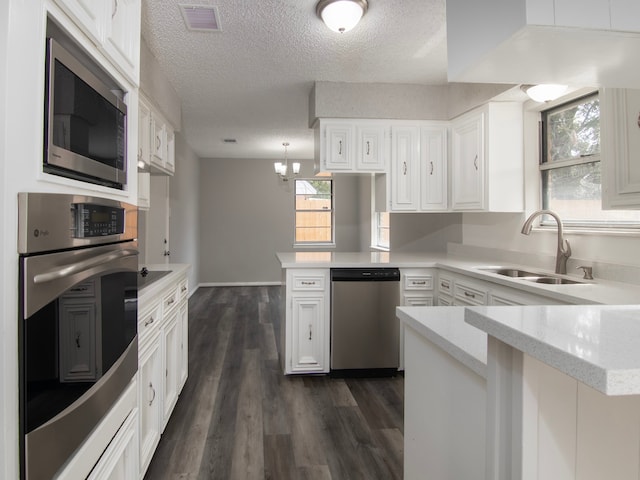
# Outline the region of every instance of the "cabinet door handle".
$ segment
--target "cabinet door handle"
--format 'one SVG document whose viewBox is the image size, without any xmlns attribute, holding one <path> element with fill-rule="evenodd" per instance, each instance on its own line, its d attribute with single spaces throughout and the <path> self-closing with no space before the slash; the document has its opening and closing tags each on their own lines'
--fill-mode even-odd
<svg viewBox="0 0 640 480">
<path fill-rule="evenodd" d="M 312 324 L 309 324 L 309 341 L 313 340 L 312 339 Z"/>
<path fill-rule="evenodd" d="M 181 287 L 181 291 L 183 294 L 186 290 L 187 292 L 187 287 L 183 286 Z"/>
<path fill-rule="evenodd" d="M 80 342 L 80 338 L 81 334 L 82 333 L 78 332 L 75 339 L 76 346 L 78 349 L 81 348 Z"/>
<path fill-rule="evenodd" d="M 342 140 L 340 140 L 339 143 L 338 155 L 342 155 Z"/>
<path fill-rule="evenodd" d="M 406 175 L 407 173 L 407 165 L 406 161 L 403 161 L 403 175 Z"/>
<path fill-rule="evenodd" d="M 156 396 L 156 392 L 154 388 L 152 383 L 150 381 L 149 385 L 149 389 L 150 387 L 152 393 L 152 397 L 150 401 L 149 402 L 149 406 L 151 406 L 152 405 L 154 401 Z"/>
<path fill-rule="evenodd" d="M 114 0 L 113 3 L 112 16 L 111 14 L 112 19 L 114 18 L 117 12 L 118 8 L 118 0 Z"/>
<path fill-rule="evenodd" d="M 157 152 L 160 148 L 161 144 L 161 140 L 159 136 L 157 134 L 156 139 L 156 150 Z"/>
<path fill-rule="evenodd" d="M 370 143 L 368 140 L 366 143 L 366 155 L 370 155 Z"/>
<path fill-rule="evenodd" d="M 176 301 L 174 300 L 176 299 L 172 298 L 167 301 L 167 305 L 171 305 Z"/>
<path fill-rule="evenodd" d="M 469 292 L 465 291 L 464 294 L 467 297 L 474 298 L 476 297 L 475 294 L 473 294 Z"/>
<path fill-rule="evenodd" d="M 474 166 L 476 171 L 478 171 L 478 156 L 476 153 L 474 160 Z"/>
<path fill-rule="evenodd" d="M 432 161 L 430 163 L 430 175 L 433 175 L 434 169 L 434 165 Z"/>
<path fill-rule="evenodd" d="M 146 327 L 152 324 L 153 322 L 154 324 L 154 319 L 152 316 L 147 320 L 145 321 L 144 326 Z"/>
</svg>

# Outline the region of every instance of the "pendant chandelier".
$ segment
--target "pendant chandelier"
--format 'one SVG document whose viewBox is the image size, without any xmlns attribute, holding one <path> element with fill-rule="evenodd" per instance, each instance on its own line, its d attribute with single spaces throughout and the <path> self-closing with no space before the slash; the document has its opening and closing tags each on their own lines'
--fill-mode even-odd
<svg viewBox="0 0 640 480">
<path fill-rule="evenodd" d="M 291 171 L 290 173 L 289 170 L 288 154 L 287 149 L 290 144 L 287 142 L 283 142 L 284 150 L 285 148 L 283 162 L 274 162 L 274 168 L 275 172 L 283 181 L 287 181 L 292 178 L 299 174 L 300 170 L 300 162 L 293 162 L 291 166 Z M 292 176 L 289 175 L 291 172 Z"/>
</svg>

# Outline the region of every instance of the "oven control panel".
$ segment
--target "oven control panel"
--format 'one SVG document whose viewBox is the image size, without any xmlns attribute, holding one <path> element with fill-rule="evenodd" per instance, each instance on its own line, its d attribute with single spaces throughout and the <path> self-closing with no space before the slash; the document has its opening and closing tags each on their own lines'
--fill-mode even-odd
<svg viewBox="0 0 640 480">
<path fill-rule="evenodd" d="M 125 228 L 124 224 L 125 214 L 124 208 L 104 205 L 100 204 L 80 203 L 74 203 L 72 206 L 73 236 L 76 238 L 84 238 L 97 237 L 122 234 Z"/>
</svg>

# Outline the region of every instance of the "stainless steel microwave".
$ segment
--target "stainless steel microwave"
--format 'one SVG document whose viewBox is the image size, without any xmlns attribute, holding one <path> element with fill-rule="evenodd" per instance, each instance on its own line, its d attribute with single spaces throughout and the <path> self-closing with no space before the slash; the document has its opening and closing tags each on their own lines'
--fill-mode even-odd
<svg viewBox="0 0 640 480">
<path fill-rule="evenodd" d="M 126 128 L 127 124 L 127 107 L 123 100 L 104 82 L 65 48 L 53 39 L 47 38 L 45 105 L 44 172 L 123 190 L 127 182 Z"/>
</svg>

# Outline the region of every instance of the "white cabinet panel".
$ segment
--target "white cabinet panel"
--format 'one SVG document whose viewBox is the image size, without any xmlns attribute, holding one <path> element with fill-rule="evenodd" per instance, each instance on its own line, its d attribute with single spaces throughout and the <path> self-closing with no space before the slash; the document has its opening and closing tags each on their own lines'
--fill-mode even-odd
<svg viewBox="0 0 640 480">
<path fill-rule="evenodd" d="M 356 170 L 364 172 L 384 172 L 387 170 L 388 156 L 389 155 L 387 143 L 389 127 L 383 124 L 376 125 L 360 124 L 356 123 L 356 139 L 357 143 L 356 162 Z"/>
<path fill-rule="evenodd" d="M 107 13 L 105 1 L 87 0 L 55 0 L 83 31 L 86 34 L 98 45 L 102 40 L 104 33 L 106 15 Z"/>
<path fill-rule="evenodd" d="M 161 432 L 162 406 L 162 388 L 163 383 L 162 354 L 159 331 L 155 337 L 139 354 L 139 400 L 138 404 L 140 419 L 140 466 L 143 472 L 147 469 L 160 439 Z"/>
<path fill-rule="evenodd" d="M 447 152 L 447 127 L 444 126 L 436 127 L 422 127 L 420 144 L 421 194 L 420 208 L 424 211 L 442 211 L 447 209 L 448 205 L 448 193 L 447 188 L 448 180 L 447 161 L 448 157 Z"/>
<path fill-rule="evenodd" d="M 326 154 L 326 167 L 328 171 L 351 170 L 353 167 L 353 156 L 352 152 L 353 144 L 353 126 L 349 124 L 331 124 L 326 126 L 325 132 L 327 149 Z"/>
<path fill-rule="evenodd" d="M 107 14 L 110 19 L 105 26 L 105 34 L 104 49 L 108 56 L 137 84 L 139 77 L 140 35 L 141 7 L 141 0 L 109 0 L 107 4 L 109 8 Z"/>
<path fill-rule="evenodd" d="M 129 480 L 137 478 L 138 474 L 138 415 L 137 409 L 134 409 L 111 442 L 98 463 L 89 475 L 88 480 Z"/>
<path fill-rule="evenodd" d="M 420 167 L 419 149 L 420 133 L 419 127 L 405 126 L 392 126 L 391 133 L 391 211 L 418 211 L 420 198 Z"/>
<path fill-rule="evenodd" d="M 640 90 L 622 89 L 605 89 L 600 90 L 601 114 L 601 131 L 603 187 L 602 196 L 603 208 L 610 209 L 640 209 Z"/>
<path fill-rule="evenodd" d="M 480 112 L 474 115 L 466 117 L 462 120 L 454 121 L 452 125 L 452 209 L 457 210 L 480 210 L 485 207 L 484 196 L 484 114 Z"/>
</svg>

